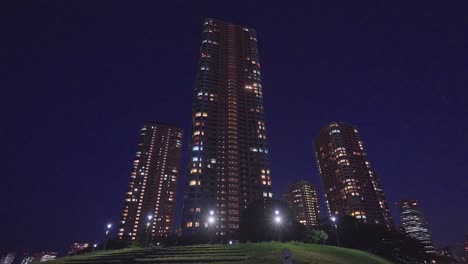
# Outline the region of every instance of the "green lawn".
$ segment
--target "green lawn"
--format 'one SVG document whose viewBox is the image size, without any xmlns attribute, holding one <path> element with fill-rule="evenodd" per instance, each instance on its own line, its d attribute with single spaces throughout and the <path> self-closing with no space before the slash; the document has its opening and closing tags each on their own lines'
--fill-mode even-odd
<svg viewBox="0 0 468 264">
<path fill-rule="evenodd" d="M 374 255 L 362 251 L 336 247 L 312 244 L 298 243 L 291 242 L 287 243 L 271 242 L 266 243 L 250 243 L 237 245 L 236 247 L 246 252 L 249 257 L 245 263 L 278 263 L 278 259 L 280 259 L 282 249 L 287 248 L 292 252 L 293 263 L 296 264 L 347 264 L 364 264 L 368 263 L 383 264 L 390 264 L 391 262 Z"/>
<path fill-rule="evenodd" d="M 152 248 L 136 248 L 116 250 L 98 251 L 82 255 L 61 258 L 49 263 L 54 264 L 82 264 L 105 263 L 119 263 L 123 264 L 132 263 L 146 264 L 153 263 L 172 263 L 176 264 L 187 263 L 247 263 L 251 264 L 264 263 L 270 264 L 281 263 L 281 252 L 285 247 L 292 251 L 293 264 L 368 264 L 390 264 L 390 262 L 371 254 L 361 251 L 322 245 L 308 244 L 291 242 L 287 243 L 273 242 L 266 242 L 262 243 L 249 243 L 234 245 L 205 245 L 164 247 Z"/>
</svg>

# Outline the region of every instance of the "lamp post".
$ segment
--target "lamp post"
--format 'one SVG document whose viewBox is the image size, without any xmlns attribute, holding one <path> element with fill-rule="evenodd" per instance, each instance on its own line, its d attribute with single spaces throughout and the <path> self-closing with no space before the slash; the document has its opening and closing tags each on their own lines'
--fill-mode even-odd
<svg viewBox="0 0 468 264">
<path fill-rule="evenodd" d="M 103 247 L 103 250 L 106 250 L 107 248 L 108 238 L 111 227 L 112 229 L 112 224 L 110 223 L 108 224 L 107 225 L 107 226 L 105 234 L 105 239 Z"/>
<path fill-rule="evenodd" d="M 339 237 L 338 233 L 337 224 L 337 219 L 334 215 L 333 217 L 332 215 L 331 220 L 333 223 L 334 228 L 335 232 L 337 246 L 340 247 Z"/>
<path fill-rule="evenodd" d="M 149 228 L 151 224 L 151 221 L 153 217 L 151 214 L 147 216 L 148 220 L 146 227 L 146 237 L 145 246 L 149 246 L 149 236 L 150 232 Z"/>
<path fill-rule="evenodd" d="M 209 241 L 212 245 L 214 243 L 213 239 L 215 228 L 214 228 L 216 220 L 215 217 L 214 212 L 212 209 L 210 212 L 209 210 L 208 223 Z"/>
<path fill-rule="evenodd" d="M 97 247 L 97 244 L 95 244 L 97 243 L 93 244 L 93 250 L 94 252 Z"/>
<path fill-rule="evenodd" d="M 280 214 L 279 210 L 275 210 L 275 212 L 274 221 L 276 225 L 277 239 L 279 242 L 280 240 L 280 226 L 282 219 L 280 215 Z"/>
</svg>

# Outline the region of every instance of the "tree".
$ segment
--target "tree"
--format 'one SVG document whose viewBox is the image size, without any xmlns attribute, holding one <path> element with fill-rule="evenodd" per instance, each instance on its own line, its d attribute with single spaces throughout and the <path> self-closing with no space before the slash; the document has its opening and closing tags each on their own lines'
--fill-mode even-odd
<svg viewBox="0 0 468 264">
<path fill-rule="evenodd" d="M 398 263 L 420 263 L 429 257 L 424 253 L 424 248 L 420 242 L 405 235 L 395 230 L 389 231 L 384 225 L 364 223 L 360 222 L 355 218 L 351 216 L 343 216 L 338 223 L 338 230 L 340 245 L 343 247 L 358 249 L 368 251 Z"/>
<path fill-rule="evenodd" d="M 322 230 L 317 229 L 313 229 L 309 228 L 306 232 L 304 242 L 308 243 L 321 244 L 325 244 L 328 238 L 328 236 L 326 232 Z"/>
</svg>

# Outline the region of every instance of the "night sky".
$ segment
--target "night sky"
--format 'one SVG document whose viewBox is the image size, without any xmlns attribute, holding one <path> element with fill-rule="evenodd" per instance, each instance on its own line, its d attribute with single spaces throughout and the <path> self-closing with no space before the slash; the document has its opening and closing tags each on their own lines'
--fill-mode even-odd
<svg viewBox="0 0 468 264">
<path fill-rule="evenodd" d="M 380 176 L 395 219 L 399 222 L 394 203 L 404 198 L 418 199 L 429 222 L 437 246 L 453 246 L 468 233 L 467 193 L 468 131 L 468 21 L 466 1 L 438 1 L 438 5 L 423 1 L 347 1 L 328 3 L 278 1 L 282 4 L 230 1 L 173 3 L 128 1 L 124 3 L 117 1 L 13 1 L 0 8 L 2 33 L 0 45 L 1 87 L 1 183 L 0 250 L 62 250 L 73 242 L 95 242 L 103 238 L 105 223 L 118 222 L 139 132 L 144 122 L 150 120 L 175 123 L 185 130 L 184 155 L 181 170 L 185 171 L 195 75 L 203 18 L 211 17 L 255 28 L 258 34 L 274 193 L 279 198 L 286 184 L 298 179 L 308 179 L 319 187 L 321 204 L 323 200 L 313 149 L 312 141 L 322 127 L 333 121 L 343 121 L 358 126 L 372 166 Z M 180 210 L 185 177 L 181 175 L 178 204 Z"/>
</svg>

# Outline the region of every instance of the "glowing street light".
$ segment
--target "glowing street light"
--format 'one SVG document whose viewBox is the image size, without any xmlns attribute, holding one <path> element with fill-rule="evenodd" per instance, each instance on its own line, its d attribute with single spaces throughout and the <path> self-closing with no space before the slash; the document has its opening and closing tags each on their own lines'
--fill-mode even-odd
<svg viewBox="0 0 468 264">
<path fill-rule="evenodd" d="M 208 224 L 208 228 L 210 243 L 213 243 L 213 238 L 215 230 L 215 225 L 214 225 L 216 221 L 215 215 L 215 211 L 214 210 L 210 210 L 209 213 L 208 220 L 207 218 Z"/>
<path fill-rule="evenodd" d="M 111 227 L 112 229 L 112 224 L 109 223 L 108 225 L 107 223 L 106 237 L 110 231 Z"/>
<path fill-rule="evenodd" d="M 280 225 L 282 221 L 282 218 L 280 214 L 279 210 L 275 210 L 274 213 L 274 219 L 273 219 L 276 225 L 277 239 L 279 242 L 280 240 Z"/>
<path fill-rule="evenodd" d="M 97 243 L 93 244 L 93 250 L 94 252 L 97 247 L 97 244 L 95 244 Z"/>
<path fill-rule="evenodd" d="M 333 216 L 330 218 L 333 223 L 334 227 L 335 227 L 335 231 L 336 241 L 338 247 L 340 246 L 339 239 L 339 237 L 337 227 L 337 218 L 334 216 Z"/>
<path fill-rule="evenodd" d="M 103 250 L 106 250 L 107 249 L 108 237 L 111 227 L 112 229 L 112 225 L 113 224 L 109 223 L 105 226 L 107 227 L 105 234 L 105 239 L 103 247 Z"/>
<path fill-rule="evenodd" d="M 211 224 L 213 224 L 215 221 L 214 217 L 210 216 L 208 219 L 208 222 Z"/>
<path fill-rule="evenodd" d="M 149 244 L 149 236 L 150 232 L 149 228 L 151 224 L 151 221 L 153 217 L 152 213 L 151 215 L 150 213 L 147 217 L 148 221 L 146 225 L 146 237 L 145 246 L 148 246 Z"/>
<path fill-rule="evenodd" d="M 281 223 L 281 217 L 277 216 L 275 217 L 275 221 L 277 224 Z"/>
<path fill-rule="evenodd" d="M 106 236 L 107 237 L 109 233 L 111 228 L 112 228 L 112 224 L 109 223 L 108 225 L 107 223 Z"/>
</svg>

